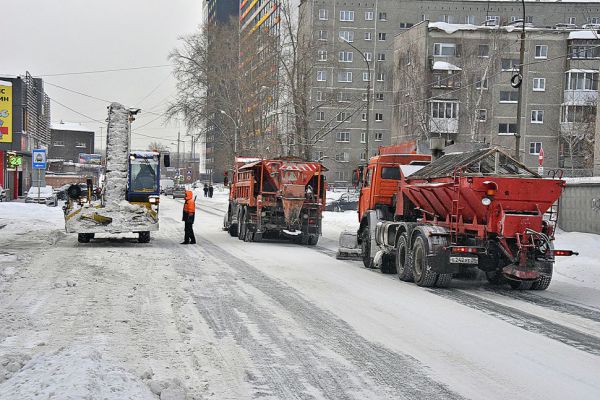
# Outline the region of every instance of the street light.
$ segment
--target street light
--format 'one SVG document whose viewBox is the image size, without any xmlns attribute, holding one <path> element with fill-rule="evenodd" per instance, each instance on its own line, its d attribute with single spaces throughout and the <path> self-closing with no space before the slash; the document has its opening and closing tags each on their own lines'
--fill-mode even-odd
<svg viewBox="0 0 600 400">
<path fill-rule="evenodd" d="M 237 144 L 239 129 L 239 127 L 236 121 L 228 114 L 223 110 L 219 110 L 221 114 L 222 114 L 228 117 L 233 123 L 235 127 L 234 140 L 234 155 L 237 155 Z"/>
<path fill-rule="evenodd" d="M 371 69 L 369 61 L 364 53 L 355 46 L 350 42 L 344 38 L 338 36 L 339 41 L 348 45 L 359 53 L 363 58 L 367 66 L 368 76 L 367 86 L 366 123 L 365 148 L 365 157 L 367 164 L 369 159 L 369 140 L 370 120 L 370 116 L 371 112 L 370 108 L 371 86 Z"/>
</svg>

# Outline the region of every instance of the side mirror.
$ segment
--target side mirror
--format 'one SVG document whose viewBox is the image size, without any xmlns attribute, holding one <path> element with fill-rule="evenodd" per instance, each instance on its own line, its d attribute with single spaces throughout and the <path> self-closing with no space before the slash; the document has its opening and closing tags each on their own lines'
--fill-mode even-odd
<svg viewBox="0 0 600 400">
<path fill-rule="evenodd" d="M 163 163 L 165 167 L 170 167 L 170 155 L 168 154 L 164 154 L 163 157 Z"/>
</svg>

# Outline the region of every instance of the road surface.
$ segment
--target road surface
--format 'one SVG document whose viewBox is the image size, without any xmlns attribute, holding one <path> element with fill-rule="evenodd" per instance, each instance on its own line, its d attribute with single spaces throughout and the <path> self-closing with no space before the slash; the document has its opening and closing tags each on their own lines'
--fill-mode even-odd
<svg viewBox="0 0 600 400">
<path fill-rule="evenodd" d="M 52 364 L 84 348 L 98 353 L 104 363 L 128 374 L 128 379 L 154 391 L 131 398 L 167 397 L 167 385 L 184 399 L 599 399 L 600 392 L 600 291 L 563 282 L 553 283 L 547 292 L 519 292 L 478 282 L 455 280 L 449 289 L 425 289 L 362 267 L 360 262 L 334 260 L 336 227 L 329 225 L 317 247 L 304 247 L 284 242 L 243 243 L 220 229 L 226 200 L 220 193 L 215 199 L 199 199 L 195 228 L 198 245 L 180 245 L 184 233 L 181 218 L 182 202 L 162 197 L 161 226 L 149 244 L 139 244 L 131 238 L 100 238 L 88 244 L 78 244 L 76 238 L 52 228 L 27 235 L 0 236 L 0 266 L 6 273 L 0 279 L 0 399 L 23 398 L 24 393 L 56 394 L 56 384 L 30 366 Z M 29 393 L 24 387 L 40 385 Z M 100 393 L 96 386 L 87 393 Z"/>
</svg>

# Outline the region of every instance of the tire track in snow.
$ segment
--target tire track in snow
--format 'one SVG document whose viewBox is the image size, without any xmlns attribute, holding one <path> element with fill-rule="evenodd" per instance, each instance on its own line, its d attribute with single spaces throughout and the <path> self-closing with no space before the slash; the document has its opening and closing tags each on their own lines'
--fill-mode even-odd
<svg viewBox="0 0 600 400">
<path fill-rule="evenodd" d="M 231 337 L 248 352 L 250 357 L 257 365 L 263 377 L 255 377 L 256 396 L 264 396 L 266 387 L 278 398 L 299 398 L 304 399 L 321 398 L 344 399 L 362 398 L 429 399 L 433 398 L 456 399 L 462 398 L 446 386 L 427 376 L 427 368 L 409 355 L 394 352 L 380 345 L 370 342 L 358 334 L 345 322 L 339 319 L 335 315 L 316 306 L 305 299 L 294 289 L 281 282 L 270 277 L 226 250 L 201 237 L 198 241 L 200 248 L 186 248 L 186 251 L 202 252 L 230 267 L 219 272 L 217 284 L 213 280 L 205 289 L 203 295 L 198 297 L 199 311 L 220 338 Z M 261 307 L 247 291 L 245 285 L 267 297 L 271 303 L 293 318 L 294 323 L 302 327 L 302 332 L 287 331 L 280 326 L 279 317 L 269 312 L 269 308 Z"/>
<path fill-rule="evenodd" d="M 457 302 L 470 308 L 484 312 L 499 319 L 530 332 L 540 334 L 563 343 L 594 355 L 600 355 L 600 338 L 566 327 L 512 307 L 499 304 L 491 300 L 484 299 L 456 289 L 444 289 L 438 288 L 427 290 L 431 293 Z"/>
</svg>

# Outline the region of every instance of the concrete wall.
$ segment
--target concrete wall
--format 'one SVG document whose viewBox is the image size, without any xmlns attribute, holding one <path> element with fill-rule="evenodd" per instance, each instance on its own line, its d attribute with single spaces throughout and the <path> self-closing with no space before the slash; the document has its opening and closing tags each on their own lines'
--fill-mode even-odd
<svg viewBox="0 0 600 400">
<path fill-rule="evenodd" d="M 568 184 L 564 191 L 560 201 L 560 205 L 559 224 L 560 228 L 566 231 L 573 231 L 600 234 L 600 180 L 595 179 L 594 183 L 586 183 Z"/>
</svg>

